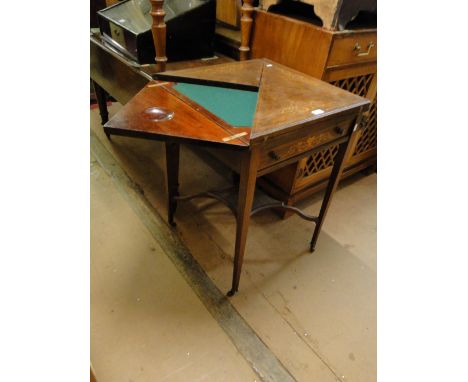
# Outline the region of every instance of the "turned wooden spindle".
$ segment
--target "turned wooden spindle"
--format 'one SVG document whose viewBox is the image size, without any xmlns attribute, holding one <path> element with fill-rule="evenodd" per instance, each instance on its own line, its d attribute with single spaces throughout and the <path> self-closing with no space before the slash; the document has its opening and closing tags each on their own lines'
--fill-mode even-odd
<svg viewBox="0 0 468 382">
<path fill-rule="evenodd" d="M 252 4 L 254 0 L 244 0 L 241 9 L 242 13 L 241 22 L 241 44 L 239 49 L 240 53 L 240 61 L 249 59 L 250 45 L 250 39 L 253 22 L 252 15 L 254 8 Z"/>
<path fill-rule="evenodd" d="M 164 18 L 166 14 L 163 8 L 164 0 L 151 0 L 152 5 L 152 9 L 150 13 L 152 17 L 153 21 L 152 26 L 152 32 L 156 53 L 155 61 L 158 66 L 158 71 L 164 71 L 166 64 L 167 60 L 166 53 L 166 25 L 164 21 Z"/>
</svg>

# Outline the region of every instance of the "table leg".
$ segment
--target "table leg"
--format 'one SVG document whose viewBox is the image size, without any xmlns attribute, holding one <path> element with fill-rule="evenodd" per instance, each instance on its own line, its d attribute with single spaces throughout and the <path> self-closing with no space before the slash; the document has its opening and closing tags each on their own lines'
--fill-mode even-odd
<svg viewBox="0 0 468 382">
<path fill-rule="evenodd" d="M 175 226 L 174 218 L 174 214 L 176 210 L 177 206 L 177 202 L 174 197 L 179 196 L 178 187 L 179 166 L 180 146 L 178 143 L 170 142 L 165 142 L 166 168 L 166 182 L 167 188 L 168 206 L 168 221 L 170 225 Z"/>
<path fill-rule="evenodd" d="M 107 98 L 107 94 L 105 90 L 97 83 L 94 81 L 92 81 L 97 100 L 101 118 L 101 124 L 104 125 L 108 120 Z M 106 132 L 106 136 L 110 139 L 110 135 Z"/>
<path fill-rule="evenodd" d="M 255 190 L 259 157 L 258 150 L 254 150 L 243 153 L 241 159 L 241 165 L 239 191 L 237 207 L 237 219 L 234 264 L 232 284 L 232 289 L 228 292 L 228 296 L 233 296 L 238 289 L 243 259 L 251 213 Z"/>
<path fill-rule="evenodd" d="M 345 142 L 339 145 L 338 151 L 334 161 L 334 164 L 331 175 L 329 179 L 327 187 L 318 218 L 314 231 L 310 245 L 310 252 L 314 251 L 317 240 L 321 230 L 322 225 L 326 215 L 332 199 L 334 193 L 336 189 L 342 174 L 344 167 L 344 160 L 347 156 L 347 152 L 349 148 L 351 140 L 350 139 Z"/>
</svg>

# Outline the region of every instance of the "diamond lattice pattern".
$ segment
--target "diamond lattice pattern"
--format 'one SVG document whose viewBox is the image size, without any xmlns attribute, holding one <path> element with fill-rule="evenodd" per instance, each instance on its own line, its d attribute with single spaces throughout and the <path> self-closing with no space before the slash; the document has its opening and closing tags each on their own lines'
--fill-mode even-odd
<svg viewBox="0 0 468 382">
<path fill-rule="evenodd" d="M 333 85 L 343 89 L 360 96 L 364 97 L 367 93 L 370 85 L 375 74 L 370 74 L 348 78 L 330 82 Z"/>
<path fill-rule="evenodd" d="M 338 151 L 338 146 L 333 146 L 321 151 L 313 154 L 308 158 L 303 167 L 298 174 L 298 178 L 305 178 L 313 175 L 318 172 L 333 166 L 334 159 Z M 369 112 L 369 116 L 367 124 L 363 129 L 362 135 L 359 139 L 355 149 L 354 155 L 360 154 L 377 146 L 377 141 L 376 106 L 376 101 L 374 101 Z M 348 78 L 330 82 L 332 85 L 336 86 L 360 96 L 366 96 L 375 74 L 370 74 Z"/>
<path fill-rule="evenodd" d="M 317 152 L 311 155 L 307 160 L 302 170 L 299 174 L 299 177 L 307 177 L 312 175 L 333 165 L 334 159 L 338 151 L 338 145 L 332 146 L 322 151 Z"/>
<path fill-rule="evenodd" d="M 377 99 L 372 104 L 370 109 L 367 123 L 365 127 L 363 128 L 362 133 L 356 145 L 354 155 L 360 154 L 376 147 L 377 145 Z"/>
</svg>

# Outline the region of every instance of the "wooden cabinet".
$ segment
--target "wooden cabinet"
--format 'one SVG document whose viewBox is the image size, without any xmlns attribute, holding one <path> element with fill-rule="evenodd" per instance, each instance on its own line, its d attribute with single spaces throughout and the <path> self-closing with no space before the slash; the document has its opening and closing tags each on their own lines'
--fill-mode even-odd
<svg viewBox="0 0 468 382">
<path fill-rule="evenodd" d="M 346 159 L 343 178 L 371 166 L 376 166 L 377 151 L 377 29 L 369 29 L 338 31 L 330 31 L 306 22 L 259 10 L 255 14 L 250 47 L 252 58 L 265 57 L 325 81 L 353 93 L 367 98 L 372 102 L 370 110 L 366 113 L 364 126 L 354 135 L 352 146 Z M 303 198 L 324 188 L 329 177 L 338 150 L 338 146 L 332 146 L 261 178 L 261 184 L 269 193 L 290 205 Z"/>
<path fill-rule="evenodd" d="M 363 62 L 376 61 L 377 57 L 377 36 L 376 32 L 361 32 L 348 35 L 334 34 L 327 61 L 327 67 L 332 68 L 339 65 L 357 64 Z"/>
<path fill-rule="evenodd" d="M 241 0 L 216 0 L 216 19 L 224 24 L 231 26 L 231 27 L 238 28 L 240 24 L 240 18 Z"/>
<path fill-rule="evenodd" d="M 320 20 L 320 26 L 328 30 L 343 30 L 348 29 L 349 25 L 356 22 L 356 19 L 372 17 L 376 22 L 377 0 L 296 0 L 293 4 L 280 0 L 259 0 L 259 8 L 266 11 L 270 10 L 279 4 L 282 7 L 301 7 L 300 3 L 308 5 L 307 7 L 302 7 L 300 14 L 305 17 L 309 16 L 313 13 L 316 18 Z"/>
</svg>

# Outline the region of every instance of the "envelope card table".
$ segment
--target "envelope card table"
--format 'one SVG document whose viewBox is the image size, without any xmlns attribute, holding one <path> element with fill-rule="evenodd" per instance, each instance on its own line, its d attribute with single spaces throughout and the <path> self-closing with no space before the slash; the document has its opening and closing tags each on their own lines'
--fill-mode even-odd
<svg viewBox="0 0 468 382">
<path fill-rule="evenodd" d="M 282 208 L 291 210 L 303 218 L 316 223 L 309 249 L 314 250 L 323 222 L 343 169 L 343 164 L 352 134 L 359 128 L 361 115 L 369 106 L 368 100 L 266 59 L 252 60 L 160 73 L 157 81 L 151 81 L 108 122 L 103 126 L 107 135 L 120 135 L 165 141 L 168 208 L 168 222 L 174 225 L 174 215 L 178 202 L 198 197 L 214 198 L 226 204 L 234 213 L 237 220 L 232 287 L 228 293 L 231 297 L 238 289 L 250 217 L 257 212 L 269 208 Z M 318 217 L 309 215 L 292 206 L 288 206 L 267 196 L 256 188 L 256 179 L 326 147 L 337 144 L 339 149 Z M 231 189 L 184 196 L 179 195 L 179 144 L 194 144 L 216 148 L 239 172 L 239 183 Z"/>
</svg>

